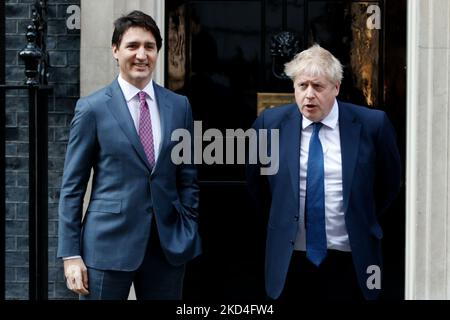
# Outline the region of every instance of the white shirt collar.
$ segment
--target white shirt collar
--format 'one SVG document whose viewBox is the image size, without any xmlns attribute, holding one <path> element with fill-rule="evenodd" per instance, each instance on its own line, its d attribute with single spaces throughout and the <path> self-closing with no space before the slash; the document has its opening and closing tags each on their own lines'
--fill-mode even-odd
<svg viewBox="0 0 450 320">
<path fill-rule="evenodd" d="M 336 126 L 338 122 L 339 114 L 339 109 L 338 104 L 336 98 L 330 112 L 321 122 L 326 126 L 332 129 L 334 129 Z M 305 117 L 303 117 L 302 122 L 302 129 L 306 129 L 309 125 L 313 123 L 313 122 Z"/>
<path fill-rule="evenodd" d="M 121 89 L 124 95 L 126 102 L 129 103 L 131 99 L 132 99 L 141 91 L 145 92 L 150 98 L 150 99 L 154 101 L 155 100 L 155 96 L 153 84 L 153 80 L 151 78 L 149 82 L 143 90 L 141 90 L 131 84 L 125 80 L 119 75 L 118 78 L 118 82 Z"/>
</svg>

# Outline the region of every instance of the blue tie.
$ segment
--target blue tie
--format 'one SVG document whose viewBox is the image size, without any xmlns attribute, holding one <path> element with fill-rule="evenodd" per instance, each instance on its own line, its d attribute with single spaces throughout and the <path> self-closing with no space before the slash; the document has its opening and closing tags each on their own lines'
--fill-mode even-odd
<svg viewBox="0 0 450 320">
<path fill-rule="evenodd" d="M 325 207 L 324 184 L 324 162 L 322 146 L 319 137 L 319 131 L 323 124 L 321 123 L 313 123 L 313 132 L 310 140 L 307 171 L 306 192 L 306 245 L 307 257 L 314 265 L 319 266 L 325 258 L 327 254 L 327 244 L 325 224 Z"/>
</svg>

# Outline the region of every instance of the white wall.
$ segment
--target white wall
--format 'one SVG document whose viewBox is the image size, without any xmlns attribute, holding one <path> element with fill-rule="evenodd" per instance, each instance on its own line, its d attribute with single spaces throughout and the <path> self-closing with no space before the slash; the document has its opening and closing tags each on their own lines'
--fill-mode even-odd
<svg viewBox="0 0 450 320">
<path fill-rule="evenodd" d="M 450 2 L 446 0 L 409 0 L 408 10 L 407 81 L 407 118 L 406 217 L 407 221 L 406 232 L 406 264 L 405 295 L 406 299 L 450 299 L 450 170 L 450 111 Z"/>
</svg>

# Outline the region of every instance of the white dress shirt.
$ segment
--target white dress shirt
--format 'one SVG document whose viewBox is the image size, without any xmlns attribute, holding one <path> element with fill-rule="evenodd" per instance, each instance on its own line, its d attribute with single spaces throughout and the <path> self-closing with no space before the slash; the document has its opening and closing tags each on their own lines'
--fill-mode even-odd
<svg viewBox="0 0 450 320">
<path fill-rule="evenodd" d="M 328 249 L 334 249 L 342 251 L 351 251 L 344 216 L 343 208 L 342 163 L 339 124 L 339 108 L 336 99 L 329 114 L 320 122 L 324 123 L 319 132 L 319 138 L 322 145 L 324 157 L 324 178 L 325 200 L 325 219 L 327 242 Z M 305 209 L 306 181 L 309 144 L 312 133 L 312 122 L 303 116 L 302 124 L 300 156 L 300 183 L 299 188 L 300 198 L 299 229 L 296 239 L 294 249 L 304 251 L 306 250 Z"/>
<path fill-rule="evenodd" d="M 139 132 L 140 106 L 140 102 L 138 94 L 141 91 L 146 92 L 146 99 L 150 112 L 152 126 L 153 140 L 155 156 L 155 164 L 159 156 L 160 151 L 161 137 L 161 125 L 159 109 L 157 105 L 153 84 L 153 80 L 151 80 L 143 90 L 137 88 L 131 84 L 126 81 L 119 75 L 118 80 L 119 85 L 124 95 L 127 105 L 135 126 L 137 132 Z"/>
</svg>

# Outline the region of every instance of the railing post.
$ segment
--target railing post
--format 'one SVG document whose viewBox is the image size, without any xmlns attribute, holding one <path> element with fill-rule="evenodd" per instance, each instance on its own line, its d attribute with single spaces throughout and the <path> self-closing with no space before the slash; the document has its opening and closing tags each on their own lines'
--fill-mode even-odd
<svg viewBox="0 0 450 320">
<path fill-rule="evenodd" d="M 6 212 L 5 195 L 5 146 L 6 137 L 5 136 L 5 109 L 0 107 L 0 169 L 0 212 Z M 5 248 L 5 244 L 6 230 L 5 226 L 6 218 L 6 214 L 0 215 L 0 301 L 5 300 Z M 4 83 L 5 79 L 5 55 L 4 57 L 5 49 L 5 18 L 4 14 L 0 14 L 0 83 Z M 0 106 L 4 106 L 5 96 L 4 91 L 0 89 Z M 0 1 L 0 12 L 5 13 L 5 1 Z"/>
<path fill-rule="evenodd" d="M 30 86 L 29 90 L 29 272 L 29 296 L 30 300 L 46 300 L 48 297 L 48 202 L 48 185 L 47 181 L 48 177 L 47 152 L 47 111 L 48 107 L 46 89 L 40 88 L 36 86 Z"/>
<path fill-rule="evenodd" d="M 25 74 L 27 78 L 25 83 L 28 87 L 29 99 L 29 300 L 46 300 L 48 296 L 48 188 L 47 139 L 48 95 L 50 88 L 42 85 L 47 84 L 47 57 L 45 41 L 46 37 L 46 1 L 35 0 L 32 23 L 27 28 L 27 45 L 18 55 L 25 61 Z"/>
</svg>

